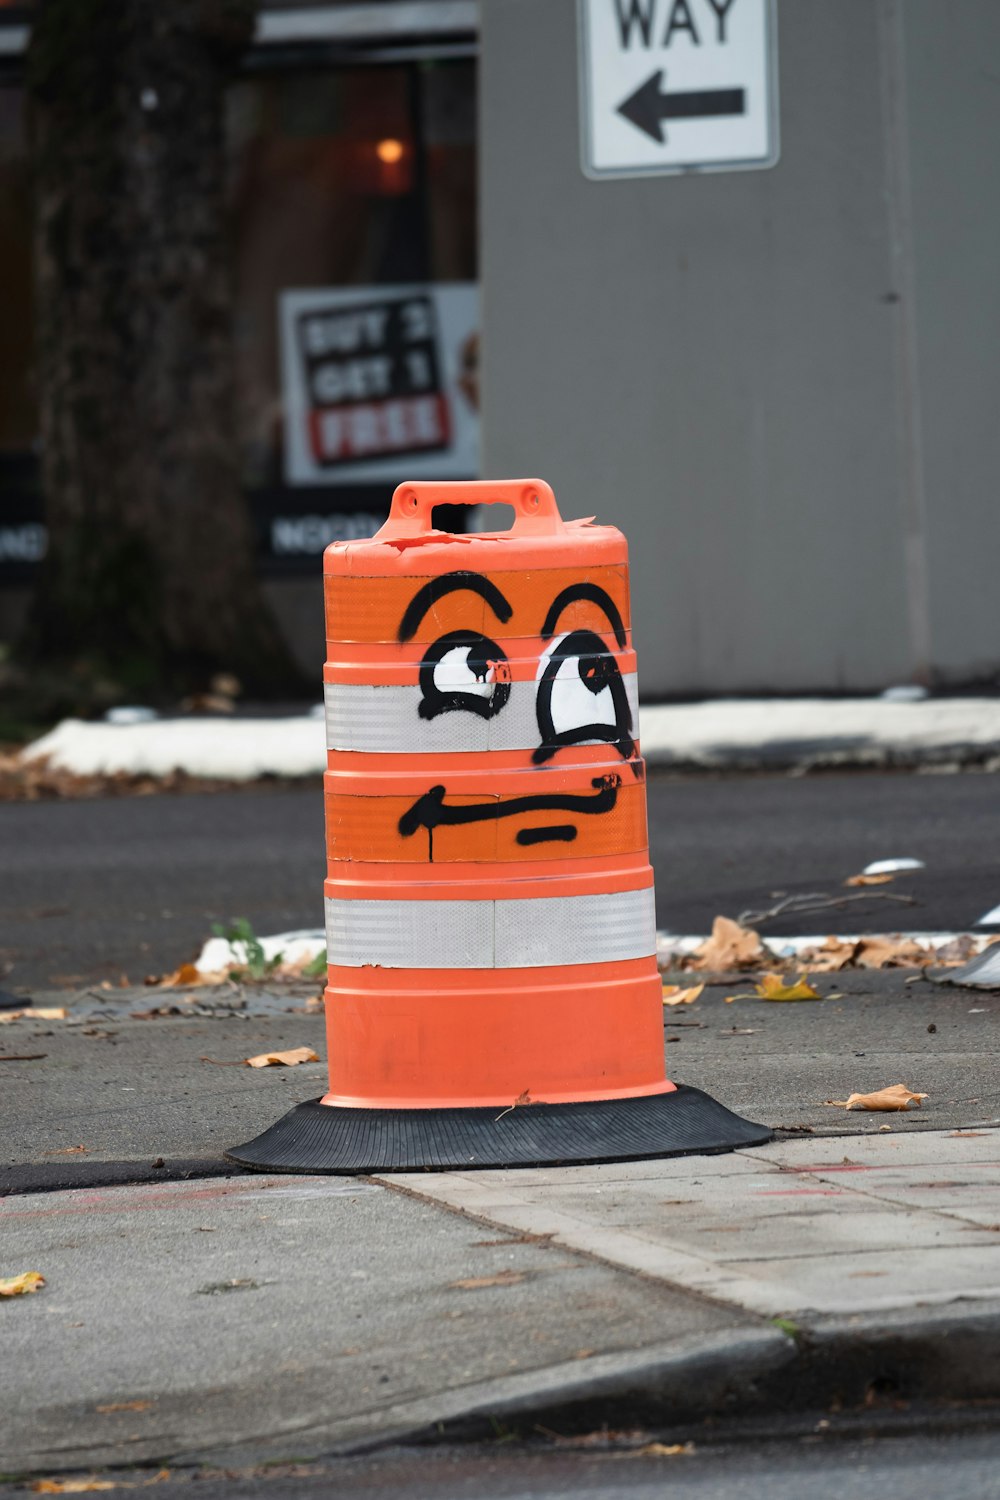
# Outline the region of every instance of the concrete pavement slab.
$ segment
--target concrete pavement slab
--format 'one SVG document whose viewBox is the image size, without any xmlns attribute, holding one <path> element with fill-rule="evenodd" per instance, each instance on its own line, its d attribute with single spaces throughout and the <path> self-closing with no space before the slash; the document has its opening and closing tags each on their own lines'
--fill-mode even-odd
<svg viewBox="0 0 1000 1500">
<path fill-rule="evenodd" d="M 259 1052 L 309 1046 L 324 1055 L 322 1016 L 302 1013 L 304 997 L 279 997 L 290 1013 L 218 1016 L 172 1016 L 146 1021 L 130 1020 L 129 1010 L 184 1003 L 176 994 L 145 990 L 110 1001 L 79 995 L 69 1012 L 82 1018 L 79 1025 L 23 1019 L 0 1027 L 0 1054 L 43 1053 L 37 1060 L 4 1063 L 0 1093 L 0 1190 L 150 1178 L 168 1172 L 233 1171 L 221 1158 L 226 1147 L 269 1125 L 290 1106 L 323 1092 L 327 1070 L 322 1062 L 290 1068 L 250 1069 L 242 1060 Z"/>
<path fill-rule="evenodd" d="M 176 1183 L 8 1197 L 0 1203 L 3 1269 L 36 1268 L 47 1278 L 43 1290 L 5 1305 L 0 1382 L 0 1470 L 8 1474 L 142 1463 L 235 1462 L 310 1456 L 342 1444 L 451 1418 L 475 1408 L 620 1376 L 697 1355 L 701 1359 L 788 1359 L 788 1341 L 754 1317 L 630 1275 L 563 1248 L 490 1231 L 418 1199 L 358 1180 L 253 1176 L 229 1182 Z"/>
<path fill-rule="evenodd" d="M 922 1162 L 898 1163 L 896 1139 L 863 1140 L 867 1162 L 853 1163 L 851 1150 L 837 1161 L 798 1140 L 735 1153 L 718 1173 L 712 1158 L 536 1171 L 528 1174 L 478 1172 L 443 1173 L 416 1180 L 402 1175 L 380 1178 L 510 1230 L 550 1234 L 556 1242 L 768 1317 L 787 1317 L 913 1307 L 967 1299 L 1000 1300 L 1000 1236 L 986 1222 L 1000 1223 L 1000 1130 L 962 1138 L 940 1132 L 921 1138 Z M 962 1216 L 967 1202 L 980 1217 Z M 960 1152 L 971 1147 L 966 1165 Z"/>
</svg>

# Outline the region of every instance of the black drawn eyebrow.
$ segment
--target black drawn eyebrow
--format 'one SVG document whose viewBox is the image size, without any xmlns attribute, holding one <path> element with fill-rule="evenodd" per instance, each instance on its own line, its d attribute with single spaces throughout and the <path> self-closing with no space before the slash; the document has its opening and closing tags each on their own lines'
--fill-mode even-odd
<svg viewBox="0 0 1000 1500">
<path fill-rule="evenodd" d="M 427 611 L 441 599 L 451 592 L 465 589 L 478 594 L 490 607 L 501 623 L 506 623 L 512 615 L 512 607 L 498 588 L 488 579 L 472 571 L 458 570 L 429 580 L 417 593 L 407 607 L 399 627 L 398 640 L 403 644 L 412 638 Z"/>
<path fill-rule="evenodd" d="M 616 640 L 620 649 L 624 649 L 626 644 L 626 635 L 620 614 L 614 602 L 604 589 L 594 584 L 583 582 L 568 586 L 559 593 L 548 610 L 541 632 L 542 639 L 549 640 L 554 633 L 556 622 L 564 609 L 572 602 L 579 599 L 587 600 L 599 606 L 606 615 L 613 628 Z"/>
</svg>

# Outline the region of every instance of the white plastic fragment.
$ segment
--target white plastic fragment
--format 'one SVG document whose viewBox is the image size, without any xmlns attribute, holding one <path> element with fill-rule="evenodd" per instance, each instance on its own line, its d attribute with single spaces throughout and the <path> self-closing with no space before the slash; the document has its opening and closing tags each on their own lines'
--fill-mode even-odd
<svg viewBox="0 0 1000 1500">
<path fill-rule="evenodd" d="M 152 722 L 159 718 L 157 711 L 150 707 L 135 705 L 123 705 L 109 708 L 104 715 L 104 722 L 110 725 L 122 726 Z"/>
<path fill-rule="evenodd" d="M 866 875 L 874 875 L 920 869 L 925 867 L 924 862 L 918 859 L 906 857 L 891 858 L 875 861 L 867 865 L 862 873 Z"/>
</svg>

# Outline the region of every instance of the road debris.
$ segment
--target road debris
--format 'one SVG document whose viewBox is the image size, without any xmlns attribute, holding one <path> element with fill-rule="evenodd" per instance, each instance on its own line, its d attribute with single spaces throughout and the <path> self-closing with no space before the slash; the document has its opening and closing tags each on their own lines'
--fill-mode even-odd
<svg viewBox="0 0 1000 1500">
<path fill-rule="evenodd" d="M 720 914 L 714 920 L 711 936 L 685 960 L 683 967 L 721 972 L 757 967 L 763 962 L 774 963 L 774 958 L 756 931 Z"/>
<path fill-rule="evenodd" d="M 890 1112 L 907 1110 L 913 1107 L 921 1107 L 922 1101 L 929 1097 L 928 1093 L 913 1092 L 904 1085 L 898 1084 L 870 1094 L 851 1093 L 846 1100 L 825 1100 L 825 1104 L 850 1110 L 881 1111 Z"/>
<path fill-rule="evenodd" d="M 849 969 L 878 969 L 898 967 L 921 968 L 940 960 L 940 956 L 933 948 L 920 944 L 914 939 L 897 935 L 880 935 L 855 939 L 847 939 L 830 936 L 818 947 L 804 951 L 800 956 L 809 967 L 820 972 L 831 972 Z"/>
<path fill-rule="evenodd" d="M 989 990 L 1000 990 L 1000 943 L 993 943 L 977 956 L 959 967 L 949 969 L 942 973 L 929 972 L 924 976 L 935 983 Z M 942 962 L 943 954 L 937 953 L 932 961 L 938 965 Z"/>
<path fill-rule="evenodd" d="M 756 994 L 762 999 L 770 1001 L 787 1002 L 821 1000 L 823 996 L 809 983 L 806 973 L 801 973 L 798 980 L 790 984 L 786 983 L 778 973 L 769 972 L 764 974 L 755 986 Z"/>
<path fill-rule="evenodd" d="M 65 1480 L 42 1479 L 34 1482 L 29 1488 L 36 1493 L 53 1494 L 76 1493 L 110 1490 L 120 1487 L 117 1481 L 98 1480 L 95 1476 L 90 1478 L 72 1478 Z"/>
<path fill-rule="evenodd" d="M 232 1278 L 225 1281 L 207 1284 L 197 1289 L 196 1295 L 217 1295 L 242 1290 L 261 1289 L 261 1284 L 252 1278 Z"/>
<path fill-rule="evenodd" d="M 862 875 L 873 876 L 888 873 L 892 874 L 922 869 L 926 867 L 922 860 L 909 857 L 898 857 L 879 860 L 871 862 L 862 871 Z"/>
<path fill-rule="evenodd" d="M 15 1276 L 6 1278 L 0 1278 L 0 1298 L 11 1298 L 36 1292 L 46 1284 L 44 1276 L 35 1271 L 27 1271 Z"/>
<path fill-rule="evenodd" d="M 700 984 L 686 989 L 676 985 L 663 985 L 662 997 L 664 1006 L 671 1007 L 695 1003 L 704 990 L 705 984 Z"/>
<path fill-rule="evenodd" d="M 656 1441 L 652 1441 L 637 1448 L 622 1453 L 618 1456 L 624 1458 L 669 1457 L 689 1455 L 696 1453 L 696 1445 L 692 1442 L 666 1444 Z"/>
<path fill-rule="evenodd" d="M 29 1006 L 19 1010 L 7 1010 L 0 1014 L 0 1024 L 9 1024 L 21 1019 L 42 1020 L 50 1021 L 55 1020 L 66 1020 L 70 1014 L 66 1007 L 35 1007 Z"/>
<path fill-rule="evenodd" d="M 523 1271 L 517 1271 L 507 1269 L 492 1275 L 466 1278 L 449 1283 L 450 1288 L 468 1290 L 480 1289 L 498 1286 L 514 1285 L 527 1279 L 528 1273 Z"/>
<path fill-rule="evenodd" d="M 306 1046 L 283 1051 L 263 1053 L 244 1060 L 246 1065 L 255 1068 L 262 1068 L 272 1066 L 296 1066 L 300 1064 L 320 1061 L 319 1057 L 313 1048 Z"/>
<path fill-rule="evenodd" d="M 883 901 L 910 906 L 917 905 L 916 897 L 881 891 L 866 891 L 847 895 L 840 893 L 831 895 L 825 892 L 805 893 L 784 897 L 773 906 L 759 911 L 750 910 L 742 912 L 737 920 L 741 923 L 754 927 L 783 916 L 800 915 L 827 909 L 841 910 L 849 904 L 860 902 Z"/>
</svg>

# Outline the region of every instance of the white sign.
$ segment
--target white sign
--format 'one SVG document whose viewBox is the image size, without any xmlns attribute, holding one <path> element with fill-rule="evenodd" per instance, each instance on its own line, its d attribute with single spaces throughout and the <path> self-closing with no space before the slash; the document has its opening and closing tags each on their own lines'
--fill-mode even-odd
<svg viewBox="0 0 1000 1500">
<path fill-rule="evenodd" d="M 583 171 L 592 178 L 770 167 L 778 161 L 777 46 L 774 0 L 578 0 L 579 18 Z"/>
<path fill-rule="evenodd" d="M 288 290 L 279 295 L 279 311 L 284 427 L 285 479 L 291 485 L 343 485 L 382 480 L 397 483 L 402 477 L 469 478 L 479 474 L 478 372 L 479 287 L 468 283 Z"/>
</svg>

